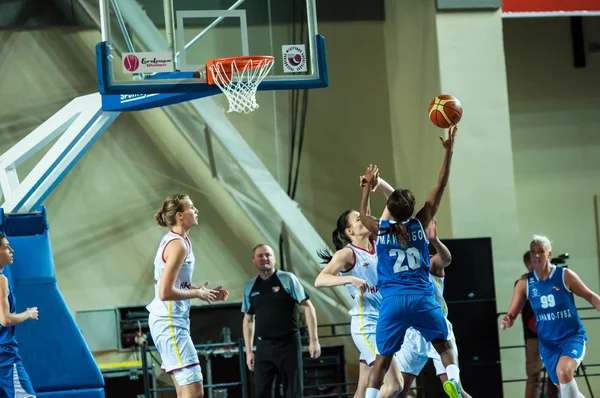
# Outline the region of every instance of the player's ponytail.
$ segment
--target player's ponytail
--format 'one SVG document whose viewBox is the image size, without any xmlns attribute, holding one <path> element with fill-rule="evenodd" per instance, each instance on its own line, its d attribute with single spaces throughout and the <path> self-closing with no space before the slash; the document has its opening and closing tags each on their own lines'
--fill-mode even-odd
<svg viewBox="0 0 600 398">
<path fill-rule="evenodd" d="M 352 243 L 345 230 L 350 226 L 348 220 L 349 214 L 354 211 L 350 209 L 343 212 L 338 218 L 336 225 L 336 229 L 333 230 L 332 235 L 332 240 L 336 251 L 343 249 L 347 244 Z M 318 250 L 317 255 L 323 260 L 322 263 L 327 264 L 332 260 L 333 256 L 330 251 L 326 248 Z"/>
<path fill-rule="evenodd" d="M 164 212 L 163 209 L 160 209 L 155 215 L 155 221 L 156 221 L 158 226 L 163 227 L 168 227 L 168 226 L 165 221 L 163 216 Z"/>
<path fill-rule="evenodd" d="M 177 220 L 176 216 L 178 212 L 184 212 L 184 206 L 183 201 L 189 199 L 188 195 L 184 193 L 180 194 L 172 195 L 166 198 L 160 210 L 156 213 L 154 217 L 156 222 L 158 226 L 163 227 L 171 227 L 177 225 Z"/>
<path fill-rule="evenodd" d="M 389 196 L 387 203 L 387 208 L 391 215 L 397 222 L 390 225 L 388 233 L 394 234 L 401 245 L 405 247 L 408 243 L 409 237 L 407 228 L 402 222 L 411 217 L 414 211 L 415 201 L 415 197 L 409 190 L 403 189 L 397 189 Z"/>
<path fill-rule="evenodd" d="M 320 259 L 321 257 L 321 263 L 324 264 L 328 264 L 333 259 L 333 255 L 329 249 L 327 248 L 322 248 L 317 251 L 317 254 Z"/>
<path fill-rule="evenodd" d="M 389 232 L 393 234 L 397 237 L 396 238 L 402 247 L 406 247 L 408 243 L 409 237 L 408 231 L 405 225 L 400 222 L 398 222 L 390 225 Z"/>
</svg>

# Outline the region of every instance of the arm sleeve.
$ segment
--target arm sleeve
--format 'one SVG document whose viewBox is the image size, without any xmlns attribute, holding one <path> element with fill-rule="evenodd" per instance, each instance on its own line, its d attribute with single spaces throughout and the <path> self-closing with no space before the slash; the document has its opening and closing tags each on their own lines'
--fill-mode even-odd
<svg viewBox="0 0 600 398">
<path fill-rule="evenodd" d="M 244 290 L 242 301 L 242 306 L 241 311 L 244 313 L 254 314 L 254 310 L 251 304 L 250 300 L 250 296 L 253 285 L 254 287 L 255 278 L 252 279 L 246 283 Z"/>
<path fill-rule="evenodd" d="M 309 298 L 309 297 L 305 290 L 295 275 L 287 272 L 280 272 L 279 278 L 284 288 L 296 302 L 300 303 L 305 300 Z"/>
</svg>

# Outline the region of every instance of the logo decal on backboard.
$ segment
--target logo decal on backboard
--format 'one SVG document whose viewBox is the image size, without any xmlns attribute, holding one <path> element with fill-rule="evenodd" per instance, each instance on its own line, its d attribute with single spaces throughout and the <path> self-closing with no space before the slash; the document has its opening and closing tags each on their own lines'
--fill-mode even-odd
<svg viewBox="0 0 600 398">
<path fill-rule="evenodd" d="M 285 73 L 300 72 L 307 72 L 307 67 L 305 45 L 282 45 L 283 64 Z"/>
<path fill-rule="evenodd" d="M 170 72 L 174 70 L 172 53 L 167 52 L 140 52 L 136 53 L 122 53 L 123 65 L 123 73 L 142 73 L 165 72 Z"/>
</svg>

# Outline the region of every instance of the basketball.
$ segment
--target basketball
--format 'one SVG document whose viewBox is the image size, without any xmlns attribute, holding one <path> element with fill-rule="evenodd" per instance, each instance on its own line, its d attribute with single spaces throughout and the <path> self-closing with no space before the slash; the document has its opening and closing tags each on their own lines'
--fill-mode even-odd
<svg viewBox="0 0 600 398">
<path fill-rule="evenodd" d="M 452 95 L 442 94 L 432 100 L 429 106 L 429 117 L 433 124 L 440 128 L 449 128 L 458 124 L 462 117 L 463 111 L 460 101 Z"/>
</svg>

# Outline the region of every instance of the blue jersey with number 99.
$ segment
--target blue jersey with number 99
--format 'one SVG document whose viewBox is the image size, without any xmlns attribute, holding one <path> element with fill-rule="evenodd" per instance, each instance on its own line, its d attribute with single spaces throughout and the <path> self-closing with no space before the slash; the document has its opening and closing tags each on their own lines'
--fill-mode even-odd
<svg viewBox="0 0 600 398">
<path fill-rule="evenodd" d="M 377 274 L 378 278 L 378 289 L 382 297 L 394 295 L 417 294 L 430 295 L 434 294 L 434 287 L 429 278 L 430 259 L 426 234 L 419 220 L 415 218 L 411 218 L 403 223 L 407 230 L 409 238 L 407 244 L 404 248 L 398 241 L 395 235 L 389 231 L 389 227 L 397 222 L 389 220 L 379 220 L 379 234 L 376 244 L 376 250 L 378 258 Z"/>
</svg>

